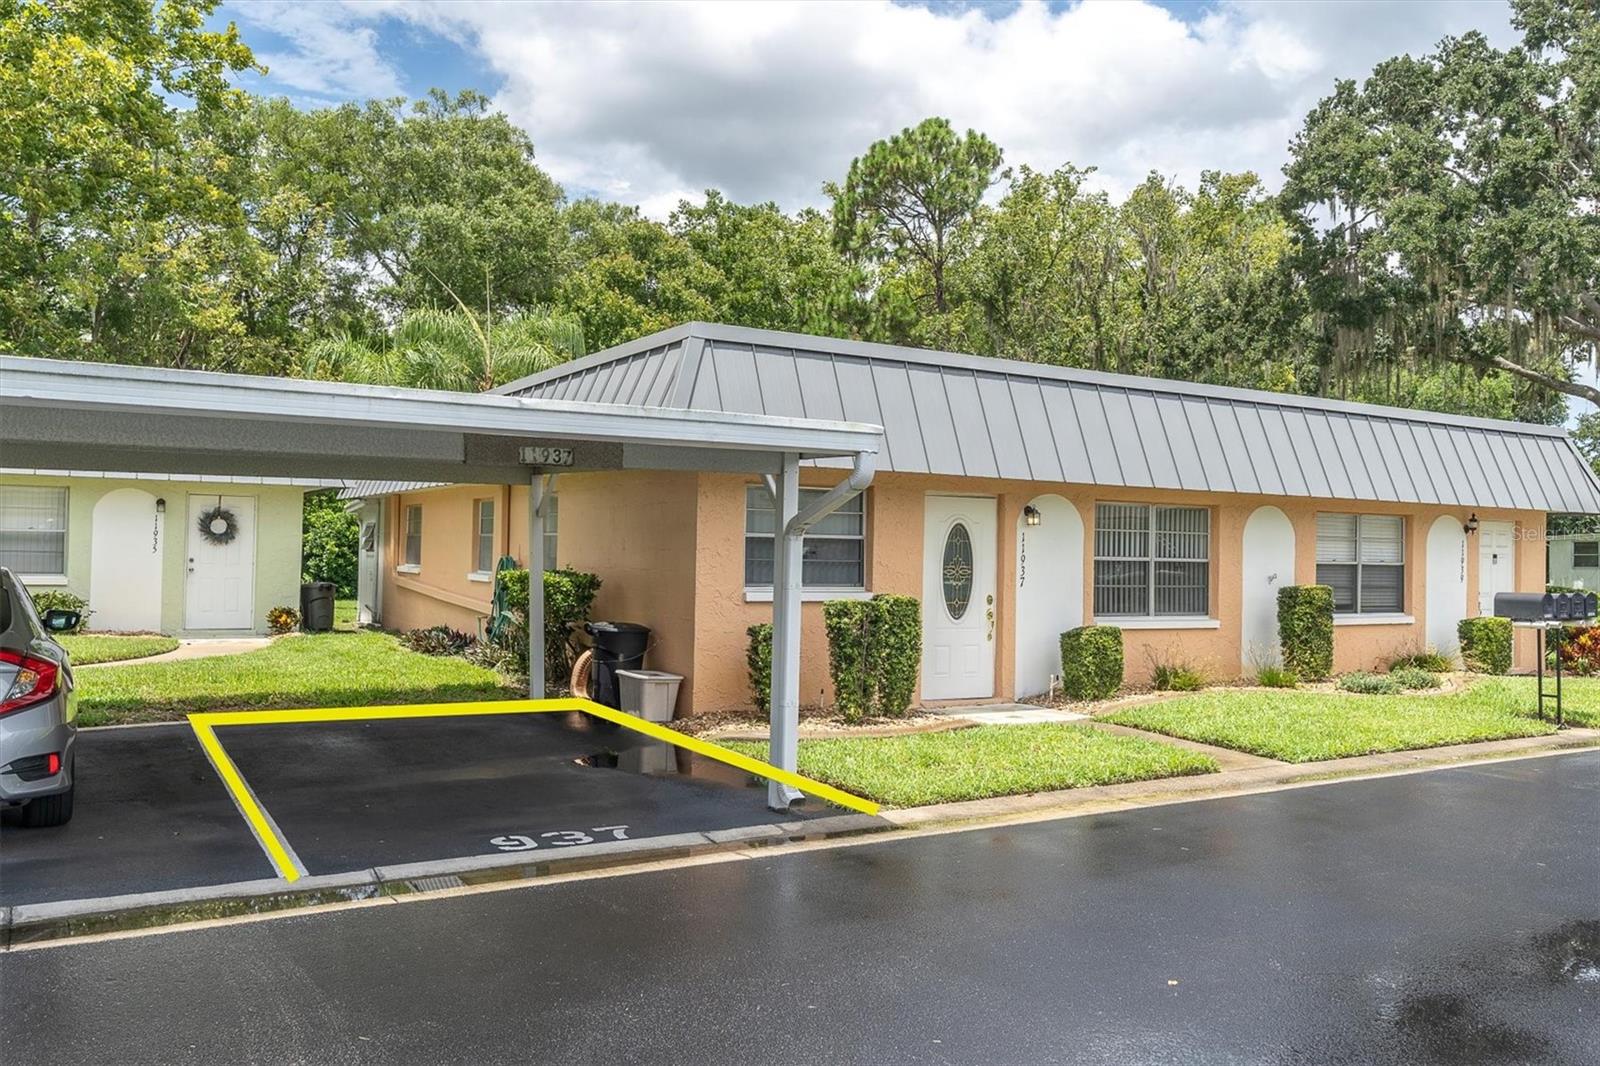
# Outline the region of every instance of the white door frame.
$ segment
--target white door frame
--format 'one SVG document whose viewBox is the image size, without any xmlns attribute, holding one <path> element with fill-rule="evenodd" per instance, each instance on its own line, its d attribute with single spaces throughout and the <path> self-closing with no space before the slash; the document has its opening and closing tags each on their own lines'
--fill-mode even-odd
<svg viewBox="0 0 1600 1066">
<path fill-rule="evenodd" d="M 218 493 L 190 493 L 187 500 L 184 617 L 184 629 L 196 631 L 255 630 L 254 596 L 257 573 L 259 502 L 257 497 Z M 233 565 L 244 569 L 237 591 L 236 607 L 224 615 L 219 611 L 205 612 L 198 609 L 199 582 L 209 577 L 204 572 L 208 564 L 219 564 L 231 548 Z M 197 524 L 201 512 L 219 502 L 234 511 L 240 524 L 236 545 L 214 546 L 207 544 L 200 535 Z"/>
<path fill-rule="evenodd" d="M 929 494 L 925 500 L 922 696 L 924 700 L 987 699 L 995 695 L 998 551 L 997 498 Z M 943 592 L 943 561 L 947 542 L 957 523 L 965 528 L 971 544 L 972 572 L 968 598 L 959 618 L 952 618 Z"/>
<path fill-rule="evenodd" d="M 1515 523 L 1508 521 L 1482 521 L 1478 528 L 1479 550 L 1478 597 L 1479 616 L 1493 615 L 1493 592 L 1498 591 L 1516 591 L 1516 554 Z M 1503 552 L 1505 558 L 1499 562 L 1504 577 L 1501 589 L 1490 588 L 1486 579 L 1491 571 L 1485 564 L 1489 561 L 1486 556 Z"/>
</svg>

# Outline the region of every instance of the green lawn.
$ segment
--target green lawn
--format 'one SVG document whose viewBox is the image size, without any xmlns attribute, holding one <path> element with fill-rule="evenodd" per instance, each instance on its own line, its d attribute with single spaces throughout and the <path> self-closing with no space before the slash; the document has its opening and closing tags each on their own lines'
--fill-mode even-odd
<svg viewBox="0 0 1600 1066">
<path fill-rule="evenodd" d="M 178 719 L 192 711 L 440 702 L 517 696 L 495 672 L 471 665 L 461 658 L 427 656 L 405 650 L 388 634 L 368 632 L 301 635 L 281 638 L 267 648 L 241 654 L 183 661 L 106 667 L 77 674 L 81 726 Z"/>
<path fill-rule="evenodd" d="M 889 737 L 854 737 L 801 740 L 797 765 L 802 774 L 891 806 L 903 807 L 1214 772 L 1218 765 L 1207 756 L 1157 742 L 1099 731 L 1090 727 L 1058 724 L 992 726 Z M 763 742 L 729 742 L 726 746 L 764 760 L 768 746 Z"/>
<path fill-rule="evenodd" d="M 357 627 L 357 601 L 353 599 L 336 599 L 334 606 L 333 628 L 337 631 L 354 631 Z"/>
<path fill-rule="evenodd" d="M 171 651 L 179 646 L 178 639 L 158 634 L 80 634 L 60 636 L 56 639 L 69 652 L 73 666 L 147 657 Z"/>
<path fill-rule="evenodd" d="M 1473 681 L 1465 691 L 1443 695 L 1365 695 L 1342 692 L 1267 691 L 1208 691 L 1143 706 L 1129 708 L 1104 716 L 1107 721 L 1292 762 L 1307 762 L 1366 754 L 1552 733 L 1555 727 L 1534 717 L 1534 680 L 1527 678 L 1494 677 Z M 1564 682 L 1564 705 L 1568 725 L 1600 725 L 1600 679 L 1582 678 Z"/>
</svg>

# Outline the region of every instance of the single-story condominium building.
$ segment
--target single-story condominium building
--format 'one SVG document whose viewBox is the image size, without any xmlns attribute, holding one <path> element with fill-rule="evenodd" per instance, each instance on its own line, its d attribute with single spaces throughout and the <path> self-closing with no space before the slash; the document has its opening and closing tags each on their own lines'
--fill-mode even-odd
<svg viewBox="0 0 1600 1066">
<path fill-rule="evenodd" d="M 267 632 L 266 612 L 276 605 L 298 606 L 302 556 L 302 509 L 307 490 L 343 483 L 286 478 L 205 476 L 29 469 L 0 469 L 0 566 L 8 567 L 33 591 L 61 589 L 88 599 L 88 629 L 115 632 L 158 632 L 183 636 L 225 636 Z"/>
<path fill-rule="evenodd" d="M 1276 590 L 1288 584 L 1328 584 L 1335 591 L 1337 671 L 1380 667 L 1407 650 L 1456 650 L 1459 620 L 1491 611 L 1494 592 L 1543 588 L 1547 513 L 1600 513 L 1600 485 L 1562 429 L 693 322 L 590 356 L 496 390 L 540 399 L 839 420 L 883 426 L 885 443 L 871 487 L 807 532 L 804 553 L 802 703 L 830 700 L 820 601 L 895 592 L 920 598 L 925 632 L 920 702 L 1006 700 L 1046 692 L 1059 671 L 1058 634 L 1088 622 L 1122 627 L 1129 680 L 1144 681 L 1158 662 L 1186 662 L 1221 680 L 1248 674 L 1277 656 Z M 545 515 L 546 560 L 601 575 L 596 617 L 645 623 L 655 631 L 648 665 L 686 675 L 680 714 L 749 706 L 745 628 L 771 617 L 775 510 L 769 484 L 740 473 L 650 471 L 558 474 Z M 525 487 L 371 484 L 352 490 L 363 499 L 362 613 L 395 629 L 444 623 L 471 631 L 487 612 L 495 560 L 526 551 Z M 841 477 L 822 460 L 802 472 L 817 495 Z M 1532 639 L 1518 640 L 1517 666 L 1533 667 Z"/>
<path fill-rule="evenodd" d="M 1553 585 L 1590 589 L 1600 589 L 1600 533 L 1554 534 L 1547 539 L 1548 569 L 1549 583 Z"/>
</svg>

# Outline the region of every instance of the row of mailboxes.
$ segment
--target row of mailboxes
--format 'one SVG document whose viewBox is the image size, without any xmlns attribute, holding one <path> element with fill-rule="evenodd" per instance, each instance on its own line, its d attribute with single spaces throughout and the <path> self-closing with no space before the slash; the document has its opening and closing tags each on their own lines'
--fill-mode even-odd
<svg viewBox="0 0 1600 1066">
<path fill-rule="evenodd" d="M 1516 621 L 1578 621 L 1594 619 L 1600 606 L 1600 598 L 1593 592 L 1551 593 L 1513 593 L 1496 593 L 1494 600 L 1494 615 Z"/>
</svg>

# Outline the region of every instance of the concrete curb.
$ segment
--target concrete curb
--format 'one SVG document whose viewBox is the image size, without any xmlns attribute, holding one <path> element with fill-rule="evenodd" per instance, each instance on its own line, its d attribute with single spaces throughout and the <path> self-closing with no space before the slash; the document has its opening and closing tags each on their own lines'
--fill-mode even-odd
<svg viewBox="0 0 1600 1066">
<path fill-rule="evenodd" d="M 533 881 L 548 877 L 609 868 L 618 869 L 711 854 L 750 858 L 752 850 L 902 830 L 929 830 L 1074 816 L 1241 795 L 1389 774 L 1448 768 L 1477 762 L 1561 754 L 1600 747 L 1600 729 L 1569 729 L 1557 734 L 1298 764 L 1281 763 L 1216 773 L 885 811 L 876 816 L 853 813 L 631 840 L 602 842 L 539 853 L 507 853 L 392 865 L 338 874 L 307 876 L 293 883 L 266 879 L 159 892 L 0 907 L 0 951 L 45 941 L 344 903 L 418 896 L 470 886 Z"/>
<path fill-rule="evenodd" d="M 879 816 L 845 814 L 691 833 L 598 843 L 542 852 L 536 859 L 531 853 L 507 853 L 392 865 L 345 873 L 305 876 L 291 884 L 279 879 L 264 879 L 165 891 L 0 907 L 0 949 L 44 941 L 397 896 L 412 896 L 473 885 L 526 881 L 599 869 L 626 867 L 716 853 L 736 854 L 764 846 L 823 840 L 894 830 L 896 826 Z"/>
</svg>

